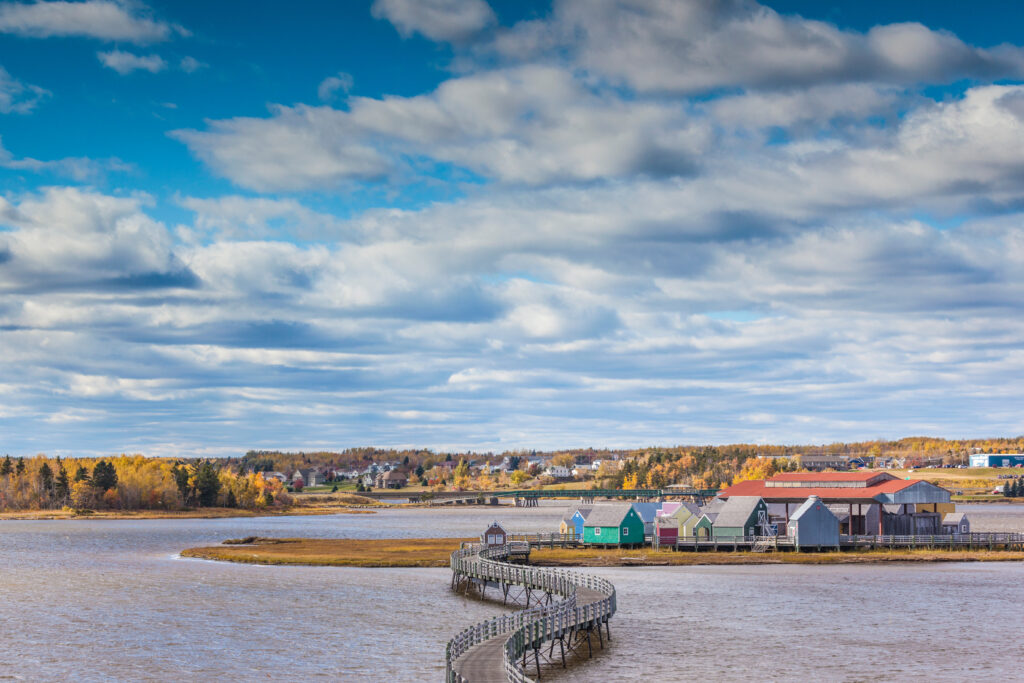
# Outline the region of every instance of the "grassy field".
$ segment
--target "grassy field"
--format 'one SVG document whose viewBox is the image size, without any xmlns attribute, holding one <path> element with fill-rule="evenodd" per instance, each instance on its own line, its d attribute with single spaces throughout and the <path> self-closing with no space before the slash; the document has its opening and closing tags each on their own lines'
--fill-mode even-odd
<svg viewBox="0 0 1024 683">
<path fill-rule="evenodd" d="M 885 470 L 900 478 L 922 479 L 947 489 L 955 494 L 960 490 L 964 496 L 986 495 L 997 486 L 1002 484 L 1007 480 L 999 479 L 999 475 L 1024 475 L 1024 469 L 1020 468 L 923 468 L 911 470 Z"/>
<path fill-rule="evenodd" d="M 587 567 L 639 566 L 747 565 L 752 564 L 852 564 L 898 562 L 993 561 L 1023 561 L 1024 553 L 1007 551 L 887 550 L 816 553 L 686 552 L 584 548 L 580 549 L 538 549 L 531 552 L 531 564 L 542 566 Z M 370 567 L 447 567 L 449 556 L 465 539 L 391 539 L 379 540 L 326 539 L 242 539 L 249 543 L 241 545 L 227 541 L 228 545 L 188 549 L 181 553 L 186 557 L 259 564 Z"/>
<path fill-rule="evenodd" d="M 403 539 L 381 540 L 331 539 L 256 539 L 256 543 L 249 545 L 227 545 L 189 549 L 182 552 L 182 556 L 196 558 L 271 565 L 302 565 L 368 567 L 448 567 L 451 553 L 463 542 L 475 539 Z"/>
</svg>

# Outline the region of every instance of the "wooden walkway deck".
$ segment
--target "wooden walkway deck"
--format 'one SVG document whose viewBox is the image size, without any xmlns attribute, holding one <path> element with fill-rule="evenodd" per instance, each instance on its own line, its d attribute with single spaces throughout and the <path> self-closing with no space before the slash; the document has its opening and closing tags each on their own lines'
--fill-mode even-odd
<svg viewBox="0 0 1024 683">
<path fill-rule="evenodd" d="M 559 640 L 560 646 L 582 633 L 588 634 L 606 624 L 616 609 L 616 593 L 613 585 L 605 579 L 581 573 L 558 569 L 549 569 L 510 564 L 506 561 L 523 541 L 500 547 L 488 549 L 476 544 L 452 553 L 453 585 L 477 583 L 485 586 L 492 583 L 505 587 L 518 586 L 553 600 L 549 604 L 497 617 L 465 629 L 449 642 L 446 651 L 446 680 L 452 683 L 529 682 L 523 666 L 527 653 L 532 650 L 539 670 L 539 650 L 542 643 Z M 531 541 L 538 545 L 552 541 Z M 556 594 L 564 599 L 554 601 Z"/>
</svg>

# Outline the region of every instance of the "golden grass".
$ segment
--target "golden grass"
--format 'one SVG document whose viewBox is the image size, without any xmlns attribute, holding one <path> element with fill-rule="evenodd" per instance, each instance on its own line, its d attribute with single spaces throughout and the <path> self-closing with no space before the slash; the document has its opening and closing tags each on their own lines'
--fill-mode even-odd
<svg viewBox="0 0 1024 683">
<path fill-rule="evenodd" d="M 693 552 L 655 551 L 649 548 L 632 550 L 584 548 L 580 549 L 535 549 L 531 554 L 531 564 L 540 566 L 592 567 L 787 564 L 856 564 L 902 562 L 993 561 L 1023 561 L 1023 551 L 947 550 L 910 549 L 811 553 L 780 552 L 766 553 L 736 552 Z M 185 557 L 271 565 L 301 565 L 367 567 L 445 567 L 449 565 L 449 556 L 465 539 L 280 539 L 248 538 L 225 541 L 226 545 L 189 549 L 182 552 Z"/>
<path fill-rule="evenodd" d="M 451 553 L 460 547 L 461 542 L 475 539 L 428 539 L 255 539 L 257 543 L 250 545 L 227 545 L 187 549 L 180 554 L 185 557 L 271 565 L 296 565 L 374 567 L 448 567 Z"/>
<path fill-rule="evenodd" d="M 649 548 L 636 550 L 585 548 L 581 549 L 538 549 L 531 553 L 530 563 L 540 566 L 589 567 L 634 566 L 671 566 L 777 564 L 857 564 L 897 562 L 996 561 L 1024 561 L 1024 552 L 1016 551 L 899 549 L 895 550 L 866 550 L 839 552 L 805 553 L 787 552 L 756 553 L 748 552 L 677 552 L 669 550 L 655 551 Z"/>
</svg>

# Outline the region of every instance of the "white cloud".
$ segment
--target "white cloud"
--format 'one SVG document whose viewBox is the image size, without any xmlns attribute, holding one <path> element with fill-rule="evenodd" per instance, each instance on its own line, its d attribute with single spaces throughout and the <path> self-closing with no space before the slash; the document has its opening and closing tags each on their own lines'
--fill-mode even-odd
<svg viewBox="0 0 1024 683">
<path fill-rule="evenodd" d="M 192 73 L 207 66 L 206 64 L 190 56 L 185 56 L 180 60 L 179 65 L 181 70 L 187 73 Z"/>
<path fill-rule="evenodd" d="M 259 191 L 292 190 L 338 186 L 347 181 L 381 179 L 392 170 L 392 163 L 370 144 L 362 140 L 344 113 L 328 108 L 317 108 L 301 105 L 292 108 L 279 106 L 272 109 L 273 119 L 263 119 L 242 117 L 211 122 L 207 131 L 182 130 L 173 132 L 172 136 L 186 143 L 192 151 L 217 172 L 230 178 L 239 185 Z"/>
<path fill-rule="evenodd" d="M 125 41 L 135 43 L 147 43 L 169 39 L 173 33 L 188 34 L 185 29 L 155 20 L 129 8 L 145 9 L 140 5 L 129 5 L 109 0 L 88 0 L 84 2 L 47 1 L 27 3 L 9 2 L 0 5 L 0 32 L 9 33 L 36 38 L 82 36 L 109 41 Z"/>
<path fill-rule="evenodd" d="M 51 96 L 50 92 L 38 86 L 23 83 L 14 78 L 0 65 L 0 113 L 15 113 L 22 114 L 30 112 L 44 99 Z"/>
<path fill-rule="evenodd" d="M 163 58 L 158 55 L 138 55 L 118 50 L 114 50 L 107 52 L 98 52 L 97 57 L 105 66 L 114 70 L 123 75 L 139 70 L 147 71 L 151 73 L 156 73 L 165 69 L 167 65 Z"/>
<path fill-rule="evenodd" d="M 32 158 L 15 158 L 13 154 L 3 146 L 2 140 L 0 140 L 0 167 L 15 170 L 22 170 L 37 173 L 51 173 L 81 182 L 96 181 L 101 180 L 110 172 L 122 172 L 131 171 L 133 167 L 116 158 L 112 159 L 95 160 L 90 158 L 74 157 L 45 161 Z"/>
<path fill-rule="evenodd" d="M 490 6 L 483 0 L 374 0 L 371 10 L 374 17 L 388 19 L 405 38 L 417 32 L 434 41 L 458 42 L 469 39 L 495 22 L 496 18 Z"/>
<path fill-rule="evenodd" d="M 974 48 L 948 33 L 929 30 L 919 24 L 907 23 L 875 27 L 867 34 L 841 30 L 831 24 L 781 14 L 749 0 L 709 3 L 696 0 L 563 0 L 557 3 L 550 19 L 526 21 L 500 34 L 490 47 L 514 62 L 568 52 L 575 63 L 591 72 L 643 92 L 699 93 L 724 88 L 774 88 L 850 82 L 918 83 L 924 81 L 948 82 L 962 78 L 1020 77 L 1024 72 L 1024 51 L 1016 47 Z"/>
<path fill-rule="evenodd" d="M 339 91 L 346 94 L 350 91 L 354 83 L 353 77 L 349 74 L 345 72 L 339 72 L 336 76 L 332 76 L 325 79 L 319 84 L 317 91 L 318 98 L 323 102 L 327 102 L 333 99 Z"/>
</svg>

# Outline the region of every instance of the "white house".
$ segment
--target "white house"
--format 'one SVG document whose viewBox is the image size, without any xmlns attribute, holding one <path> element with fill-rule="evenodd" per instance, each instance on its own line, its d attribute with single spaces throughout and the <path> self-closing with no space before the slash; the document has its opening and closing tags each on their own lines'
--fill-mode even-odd
<svg viewBox="0 0 1024 683">
<path fill-rule="evenodd" d="M 552 465 L 545 470 L 545 474 L 556 479 L 566 479 L 571 478 L 572 474 L 568 467 L 556 465 Z"/>
</svg>

